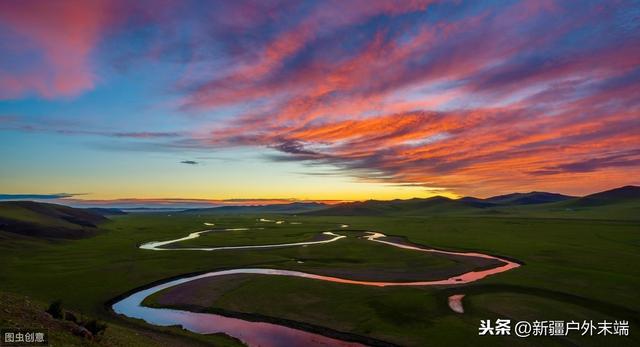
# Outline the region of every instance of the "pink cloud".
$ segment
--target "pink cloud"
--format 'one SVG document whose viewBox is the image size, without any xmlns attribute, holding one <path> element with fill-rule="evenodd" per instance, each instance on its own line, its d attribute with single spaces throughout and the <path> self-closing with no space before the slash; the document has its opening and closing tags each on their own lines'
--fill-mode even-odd
<svg viewBox="0 0 640 347">
<path fill-rule="evenodd" d="M 167 139 L 167 147 L 200 149 L 240 146 L 268 147 L 275 151 L 272 160 L 297 160 L 335 166 L 345 174 L 368 180 L 446 187 L 481 194 L 532 187 L 536 189 L 566 187 L 565 192 L 574 193 L 589 180 L 601 179 L 604 173 L 621 184 L 638 163 L 640 50 L 637 23 L 617 4 L 580 5 L 550 1 L 523 1 L 503 6 L 473 6 L 468 3 L 430 5 L 429 1 L 324 1 L 307 4 L 270 2 L 214 3 L 204 7 L 183 5 L 195 29 L 185 44 L 186 75 L 175 84 L 184 97 L 184 112 L 225 112 L 231 109 L 234 116 L 192 133 L 108 132 L 108 136 Z M 111 3 L 87 2 L 69 8 L 69 3 L 51 1 L 44 6 L 0 4 L 2 25 L 25 44 L 11 48 L 10 53 L 36 52 L 39 63 L 31 70 L 1 71 L 0 95 L 19 95 L 34 92 L 46 97 L 75 95 L 93 87 L 97 80 L 92 68 L 92 56 L 106 29 L 123 23 L 108 8 Z M 153 38 L 153 56 L 143 55 L 143 62 L 159 60 L 181 39 L 182 15 L 160 17 L 159 11 L 151 11 L 149 23 L 160 26 L 163 36 Z"/>
<path fill-rule="evenodd" d="M 21 47 L 8 47 L 9 54 L 18 50 L 27 51 L 29 55 L 36 56 L 39 62 L 26 71 L 16 73 L 11 71 L 1 71 L 0 84 L 0 97 L 14 97 L 33 92 L 48 98 L 63 96 L 73 96 L 93 87 L 97 81 L 93 71 L 90 56 L 93 49 L 99 40 L 102 28 L 111 20 L 108 9 L 108 2 L 92 0 L 79 2 L 59 1 L 31 2 L 17 2 L 7 1 L 0 3 L 0 25 L 15 37 L 12 42 Z"/>
</svg>

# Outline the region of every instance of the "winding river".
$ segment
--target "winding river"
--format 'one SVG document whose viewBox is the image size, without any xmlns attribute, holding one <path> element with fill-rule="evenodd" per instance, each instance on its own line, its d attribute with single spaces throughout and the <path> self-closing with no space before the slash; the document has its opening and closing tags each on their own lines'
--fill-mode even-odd
<svg viewBox="0 0 640 347">
<path fill-rule="evenodd" d="M 242 268 L 212 272 L 181 278 L 160 284 L 137 292 L 113 304 L 113 311 L 128 317 L 141 319 L 150 324 L 161 326 L 180 325 L 185 329 L 199 334 L 224 333 L 234 337 L 251 346 L 362 346 L 357 343 L 338 340 L 330 337 L 272 323 L 256 322 L 209 313 L 199 313 L 172 309 L 154 308 L 142 306 L 144 299 L 164 289 L 205 278 L 237 274 L 253 274 L 296 277 L 347 284 L 382 287 L 393 286 L 428 286 L 465 284 L 519 267 L 518 263 L 495 256 L 479 253 L 454 252 L 421 247 L 385 240 L 386 235 L 378 232 L 367 232 L 366 240 L 404 249 L 415 251 L 499 260 L 504 264 L 490 269 L 469 272 L 442 280 L 399 282 L 365 281 L 307 273 L 298 271 L 260 268 Z M 140 245 L 141 249 L 157 251 L 177 251 L 181 250 L 200 251 L 232 250 L 237 249 L 257 249 L 302 246 L 330 243 L 348 237 L 330 232 L 322 233 L 330 238 L 318 241 L 262 245 L 191 248 L 164 248 L 165 245 L 196 238 L 202 234 L 213 230 L 204 230 L 175 240 L 150 242 Z M 462 295 L 455 295 L 449 298 L 449 305 L 455 312 L 462 313 Z M 224 229 L 225 230 L 249 230 L 245 228 Z"/>
</svg>

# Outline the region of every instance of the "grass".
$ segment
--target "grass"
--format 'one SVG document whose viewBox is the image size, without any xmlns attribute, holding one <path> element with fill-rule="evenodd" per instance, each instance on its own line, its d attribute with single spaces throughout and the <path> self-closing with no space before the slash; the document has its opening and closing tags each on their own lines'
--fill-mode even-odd
<svg viewBox="0 0 640 347">
<path fill-rule="evenodd" d="M 548 218 L 557 219 L 590 219 L 613 220 L 623 220 L 640 222 L 640 204 L 636 201 L 624 201 L 614 204 L 600 206 L 600 205 L 577 204 L 572 200 L 554 203 L 534 205 L 507 206 L 496 208 L 492 208 L 485 211 L 474 211 L 478 215 L 489 215 L 492 213 L 509 217 L 524 217 L 538 219 Z"/>
<path fill-rule="evenodd" d="M 131 346 L 205 346 L 211 343 L 220 346 L 233 346 L 238 344 L 221 335 L 211 335 L 198 340 L 186 338 L 172 331 L 178 329 L 157 329 L 153 331 L 140 329 L 134 326 L 119 324 L 108 324 L 104 333 L 99 339 L 89 340 L 72 334 L 73 324 L 70 322 L 53 318 L 44 312 L 48 304 L 22 295 L 0 292 L 0 326 L 4 328 L 16 328 L 45 330 L 48 335 L 49 346 L 120 346 L 124 347 Z M 87 318 L 80 315 L 76 315 L 80 318 Z"/>
<path fill-rule="evenodd" d="M 596 346 L 605 342 L 627 345 L 640 343 L 633 330 L 639 319 L 640 301 L 636 293 L 640 287 L 640 232 L 638 221 L 502 217 L 353 217 L 299 216 L 300 225 L 266 225 L 254 235 L 250 232 L 212 234 L 192 241 L 199 245 L 234 245 L 250 240 L 257 244 L 301 241 L 315 233 L 347 223 L 354 229 L 378 230 L 390 235 L 404 236 L 412 242 L 450 250 L 472 250 L 511 257 L 524 261 L 526 265 L 516 270 L 488 278 L 476 284 L 451 288 L 375 288 L 331 283 L 295 278 L 251 276 L 237 283 L 224 284 L 228 291 L 217 291 L 204 287 L 193 301 L 178 304 L 196 304 L 203 310 L 223 310 L 245 312 L 306 322 L 357 334 L 367 335 L 402 345 L 467 345 L 472 341 L 474 345 L 562 345 L 570 343 Z M 107 321 L 111 326 L 148 331 L 146 325 L 114 317 L 103 305 L 106 301 L 129 290 L 162 279 L 187 273 L 237 267 L 266 267 L 296 269 L 313 272 L 338 271 L 361 273 L 377 269 L 383 272 L 424 269 L 448 268 L 453 265 L 449 259 L 399 250 L 365 241 L 349 239 L 326 245 L 266 250 L 203 252 L 147 251 L 136 248 L 142 242 L 175 239 L 206 228 L 204 222 L 216 223 L 216 227 L 235 227 L 256 226 L 256 216 L 189 216 L 158 214 L 119 216 L 101 226 L 103 232 L 92 238 L 54 243 L 0 232 L 0 290 L 24 294 L 45 303 L 61 298 L 70 309 Z M 631 340 L 616 337 L 568 340 L 559 338 L 523 339 L 477 336 L 479 319 L 510 317 L 514 319 L 599 319 L 603 317 L 632 320 Z M 446 296 L 452 292 L 465 294 L 465 315 L 454 314 L 446 305 Z M 155 333 L 181 337 L 189 341 L 213 342 L 209 338 L 174 329 L 151 329 Z M 292 220 L 291 216 L 269 218 Z"/>
</svg>

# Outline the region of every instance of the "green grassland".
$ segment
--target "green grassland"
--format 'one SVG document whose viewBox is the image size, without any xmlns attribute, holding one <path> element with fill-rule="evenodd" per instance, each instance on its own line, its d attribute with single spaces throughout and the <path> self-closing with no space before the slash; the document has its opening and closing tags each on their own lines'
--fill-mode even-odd
<svg viewBox="0 0 640 347">
<path fill-rule="evenodd" d="M 361 239 L 365 232 L 343 229 L 335 229 L 336 224 L 309 220 L 309 222 L 300 225 L 265 223 L 258 222 L 248 230 L 217 230 L 202 234 L 198 238 L 170 244 L 167 248 L 232 246 L 245 245 L 258 245 L 277 244 L 316 240 L 318 235 L 324 240 L 333 236 L 321 235 L 317 230 L 330 230 L 334 233 L 349 237 L 330 244 L 285 248 L 268 251 L 280 257 L 280 261 L 270 264 L 269 267 L 304 271 L 319 274 L 364 280 L 407 281 L 432 280 L 446 278 L 473 270 L 499 265 L 499 262 L 461 257 L 436 255 L 419 252 L 412 252 Z M 223 223 L 241 223 L 243 219 L 223 220 Z M 236 252 L 229 250 L 220 250 L 225 253 Z M 245 218 L 245 222 L 250 223 L 250 219 Z M 253 250 L 254 253 L 266 250 Z"/>
<path fill-rule="evenodd" d="M 140 243 L 185 237 L 188 233 L 207 229 L 203 222 L 216 223 L 216 228 L 265 227 L 255 231 L 208 233 L 183 245 L 207 246 L 296 242 L 310 239 L 319 232 L 333 229 L 340 234 L 339 224 L 348 223 L 351 229 L 381 231 L 388 235 L 404 236 L 411 242 L 451 250 L 471 250 L 515 258 L 526 263 L 523 267 L 469 285 L 437 288 L 377 288 L 323 282 L 297 278 L 253 276 L 237 279 L 219 279 L 217 285 L 230 290 L 220 291 L 204 285 L 191 302 L 172 303 L 201 310 L 242 312 L 309 323 L 351 333 L 370 336 L 401 345 L 482 345 L 565 345 L 640 344 L 634 329 L 639 321 L 640 301 L 637 295 L 640 283 L 640 222 L 629 220 L 581 219 L 520 217 L 515 212 L 507 216 L 427 216 L 423 217 L 321 216 L 274 216 L 269 218 L 303 222 L 298 225 L 256 223 L 257 216 L 219 216 L 168 214 L 140 214 L 112 217 L 112 221 L 101 224 L 99 233 L 91 238 L 53 242 L 0 231 L 0 290 L 26 295 L 42 302 L 62 299 L 70 309 L 105 320 L 117 328 L 138 329 L 217 345 L 234 344 L 233 340 L 187 333 L 175 328 L 152 328 L 145 324 L 114 316 L 105 305 L 108 300 L 148 283 L 188 273 L 240 267 L 282 268 L 321 273 L 336 272 L 347 275 L 374 276 L 374 271 L 413 277 L 418 270 L 464 266 L 450 259 L 391 248 L 352 237 L 329 244 L 276 249 L 201 252 L 197 251 L 150 251 L 136 248 Z M 477 336 L 479 320 L 499 317 L 521 320 L 626 319 L 631 321 L 631 337 L 581 338 L 529 338 L 481 337 Z M 450 293 L 465 294 L 465 314 L 456 314 L 447 307 L 446 298 Z M 161 293 L 148 302 L 154 306 L 162 303 Z"/>
<path fill-rule="evenodd" d="M 640 220 L 640 204 L 636 201 L 623 201 L 614 204 L 601 206 L 601 205 L 578 204 L 573 201 L 563 201 L 563 202 L 535 205 L 506 206 L 497 208 L 492 208 L 480 211 L 475 211 L 471 214 L 467 212 L 467 215 L 514 217 L 539 218 L 585 219 L 618 220 L 623 220 L 636 221 Z"/>
</svg>

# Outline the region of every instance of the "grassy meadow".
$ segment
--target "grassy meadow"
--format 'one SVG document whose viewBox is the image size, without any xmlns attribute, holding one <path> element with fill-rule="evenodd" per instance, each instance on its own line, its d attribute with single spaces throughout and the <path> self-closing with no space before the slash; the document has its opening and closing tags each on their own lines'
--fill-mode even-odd
<svg viewBox="0 0 640 347">
<path fill-rule="evenodd" d="M 319 216 L 271 216 L 267 218 L 299 222 L 303 224 L 280 224 L 257 222 L 258 216 L 211 216 L 174 214 L 137 214 L 111 217 L 111 221 L 101 225 L 97 236 L 73 241 L 45 241 L 0 231 L 0 290 L 25 295 L 44 303 L 60 299 L 72 310 L 97 317 L 120 329 L 137 329 L 182 337 L 187 341 L 210 343 L 216 345 L 234 345 L 236 341 L 218 336 L 201 336 L 173 328 L 156 328 L 113 315 L 105 304 L 110 299 L 149 283 L 188 273 L 240 267 L 279 268 L 368 279 L 390 276 L 396 280 L 410 280 L 446 269 L 469 270 L 475 265 L 441 257 L 402 250 L 357 239 L 358 233 L 341 230 L 340 224 L 347 223 L 350 230 L 375 230 L 390 235 L 406 237 L 411 242 L 449 250 L 476 251 L 514 258 L 523 262 L 524 266 L 468 285 L 424 288 L 378 288 L 323 282 L 308 279 L 262 276 L 236 276 L 203 283 L 194 297 L 186 302 L 163 302 L 164 291 L 146 301 L 149 305 L 180 307 L 213 312 L 238 312 L 302 322 L 360 335 L 365 335 L 399 345 L 463 345 L 471 341 L 476 345 L 581 345 L 594 346 L 611 343 L 626 345 L 640 344 L 634 329 L 639 321 L 640 303 L 637 293 L 640 283 L 640 224 L 632 220 L 617 220 L 472 216 L 393 217 Z M 514 320 L 630 320 L 632 336 L 527 338 L 478 336 L 479 320 L 509 317 Z M 153 251 L 137 249 L 141 243 L 181 238 L 192 232 L 210 229 L 205 223 L 216 223 L 215 228 L 265 228 L 256 230 L 213 232 L 175 246 L 212 246 L 281 243 L 309 240 L 320 232 L 328 230 L 353 236 L 328 244 L 276 249 L 219 251 Z M 446 297 L 451 294 L 464 294 L 465 314 L 455 313 L 448 308 Z"/>
</svg>

